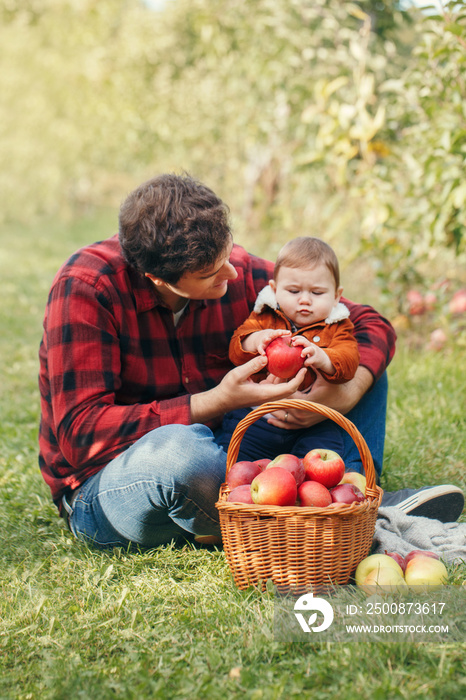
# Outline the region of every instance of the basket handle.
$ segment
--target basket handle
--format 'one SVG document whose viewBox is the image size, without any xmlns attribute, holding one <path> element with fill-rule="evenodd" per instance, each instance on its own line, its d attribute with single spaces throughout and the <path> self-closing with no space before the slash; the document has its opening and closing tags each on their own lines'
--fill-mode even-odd
<svg viewBox="0 0 466 700">
<path fill-rule="evenodd" d="M 237 460 L 242 438 L 248 427 L 265 414 L 279 410 L 298 409 L 317 413 L 332 420 L 345 430 L 352 438 L 359 452 L 366 477 L 366 496 L 375 498 L 379 497 L 376 488 L 374 463 L 367 444 L 355 425 L 339 412 L 324 405 L 308 401 L 296 399 L 286 399 L 277 401 L 265 403 L 249 412 L 238 424 L 234 431 L 228 448 L 226 474 Z"/>
</svg>

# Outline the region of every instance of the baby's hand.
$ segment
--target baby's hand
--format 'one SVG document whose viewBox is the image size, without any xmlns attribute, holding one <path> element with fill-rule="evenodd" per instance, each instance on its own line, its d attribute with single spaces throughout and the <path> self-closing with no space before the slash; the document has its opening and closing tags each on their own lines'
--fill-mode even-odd
<svg viewBox="0 0 466 700">
<path fill-rule="evenodd" d="M 242 341 L 242 346 L 244 351 L 265 355 L 265 349 L 270 342 L 274 339 L 281 336 L 288 336 L 292 333 L 288 330 L 282 329 L 264 329 L 266 330 L 256 331 L 245 337 Z"/>
<path fill-rule="evenodd" d="M 296 335 L 292 337 L 291 342 L 293 345 L 298 346 L 308 347 L 312 345 L 311 341 L 310 341 L 303 336 L 300 335 Z"/>
<path fill-rule="evenodd" d="M 309 346 L 304 348 L 301 354 L 305 359 L 304 366 L 322 370 L 323 371 L 330 375 L 335 373 L 335 369 L 326 352 L 318 346 L 310 342 Z"/>
<path fill-rule="evenodd" d="M 267 329 L 267 330 L 259 332 L 261 335 L 259 342 L 257 346 L 257 351 L 264 356 L 266 347 L 275 339 L 279 337 L 292 335 L 289 330 L 281 329 Z"/>
</svg>

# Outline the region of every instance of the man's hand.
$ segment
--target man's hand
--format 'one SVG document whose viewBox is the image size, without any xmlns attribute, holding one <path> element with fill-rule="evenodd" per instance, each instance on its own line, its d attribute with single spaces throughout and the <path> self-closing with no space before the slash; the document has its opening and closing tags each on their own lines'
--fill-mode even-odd
<svg viewBox="0 0 466 700">
<path fill-rule="evenodd" d="M 307 370 L 303 367 L 294 378 L 286 382 L 275 383 L 273 376 L 258 383 L 251 380 L 251 376 L 267 366 L 267 357 L 261 355 L 240 366 L 236 367 L 226 374 L 218 386 L 208 391 L 192 395 L 191 400 L 191 419 L 192 423 L 198 422 L 203 423 L 234 409 L 258 405 L 268 402 L 290 397 L 296 393 L 305 376 Z"/>
<path fill-rule="evenodd" d="M 343 414 L 348 413 L 360 400 L 373 384 L 373 376 L 365 367 L 359 366 L 353 379 L 343 384 L 330 384 L 319 375 L 308 393 L 297 392 L 288 398 L 300 399 L 322 404 L 338 411 Z M 272 418 L 267 419 L 269 423 L 278 427 L 290 429 L 306 428 L 325 420 L 325 417 L 313 412 L 293 409 L 289 411 L 281 411 L 274 413 Z"/>
</svg>

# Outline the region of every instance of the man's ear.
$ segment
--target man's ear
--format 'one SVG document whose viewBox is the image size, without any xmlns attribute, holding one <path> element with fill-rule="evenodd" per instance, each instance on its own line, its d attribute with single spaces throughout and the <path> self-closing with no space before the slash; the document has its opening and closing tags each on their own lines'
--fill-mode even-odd
<svg viewBox="0 0 466 700">
<path fill-rule="evenodd" d="M 156 286 L 161 286 L 165 285 L 164 281 L 150 273 L 145 273 L 145 276 L 151 280 Z"/>
</svg>

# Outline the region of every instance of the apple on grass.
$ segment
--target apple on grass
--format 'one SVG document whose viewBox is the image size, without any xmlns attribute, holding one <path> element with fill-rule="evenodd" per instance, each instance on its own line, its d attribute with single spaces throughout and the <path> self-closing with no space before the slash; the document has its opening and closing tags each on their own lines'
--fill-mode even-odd
<svg viewBox="0 0 466 700">
<path fill-rule="evenodd" d="M 259 505 L 294 506 L 297 498 L 297 486 L 296 481 L 292 474 L 287 470 L 280 467 L 274 467 L 263 471 L 254 478 L 251 485 L 251 493 L 253 502 Z"/>
<path fill-rule="evenodd" d="M 405 566 L 415 557 L 420 555 L 423 556 L 431 557 L 435 559 L 439 559 L 439 556 L 435 553 L 431 551 L 423 550 L 413 550 L 407 554 L 405 558 Z"/>
<path fill-rule="evenodd" d="M 226 477 L 226 482 L 230 489 L 232 490 L 238 486 L 251 483 L 256 476 L 263 470 L 258 464 L 250 461 L 240 461 L 233 464 Z"/>
<path fill-rule="evenodd" d="M 404 574 L 404 572 L 406 568 L 406 563 L 405 558 L 398 553 L 394 552 L 389 552 L 385 549 L 385 554 L 393 559 L 398 563 Z"/>
<path fill-rule="evenodd" d="M 418 590 L 437 590 L 447 581 L 448 573 L 446 568 L 442 561 L 437 558 L 420 553 L 415 555 L 406 565 L 405 576 L 405 581 L 409 587 L 414 587 Z"/>
<path fill-rule="evenodd" d="M 267 346 L 265 351 L 268 361 L 267 369 L 272 374 L 282 379 L 290 379 L 295 376 L 300 369 L 304 366 L 304 359 L 301 355 L 303 347 L 291 345 L 291 338 L 278 337 L 271 341 Z"/>
<path fill-rule="evenodd" d="M 361 492 L 365 494 L 366 484 L 366 479 L 365 475 L 355 471 L 348 471 L 344 473 L 344 474 L 339 484 L 349 483 L 359 488 Z"/>
<path fill-rule="evenodd" d="M 253 504 L 254 502 L 251 495 L 251 488 L 250 484 L 246 484 L 235 487 L 228 496 L 227 501 L 230 502 L 235 502 L 249 504 Z"/>
<path fill-rule="evenodd" d="M 361 585 L 363 589 L 367 594 L 372 595 L 373 593 L 390 592 L 407 590 L 407 584 L 403 576 L 403 574 L 390 567 L 380 567 L 372 570 L 366 577 Z"/>
<path fill-rule="evenodd" d="M 350 504 L 354 502 L 363 502 L 365 499 L 364 493 L 357 487 L 350 483 L 340 484 L 330 489 L 330 493 L 332 500 L 332 502 L 337 503 Z"/>
<path fill-rule="evenodd" d="M 331 488 L 337 485 L 343 477 L 345 470 L 343 459 L 334 451 L 323 448 L 317 448 L 310 451 L 304 456 L 303 461 L 306 476 L 306 480 L 317 481 L 328 488 Z"/>
<path fill-rule="evenodd" d="M 329 506 L 332 502 L 331 494 L 326 487 L 319 483 L 314 481 L 303 481 L 298 487 L 298 498 L 301 506 L 306 507 L 318 507 L 320 508 Z"/>
<path fill-rule="evenodd" d="M 275 467 L 280 467 L 289 471 L 294 477 L 298 486 L 304 481 L 305 473 L 304 467 L 301 459 L 292 454 L 286 453 L 276 456 L 264 469 L 269 469 Z"/>
<path fill-rule="evenodd" d="M 359 563 L 356 569 L 355 576 L 355 581 L 358 586 L 362 586 L 371 572 L 375 570 L 390 568 L 396 572 L 403 579 L 403 571 L 399 564 L 392 558 L 385 554 L 374 554 L 368 556 Z"/>
</svg>

